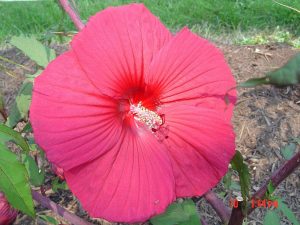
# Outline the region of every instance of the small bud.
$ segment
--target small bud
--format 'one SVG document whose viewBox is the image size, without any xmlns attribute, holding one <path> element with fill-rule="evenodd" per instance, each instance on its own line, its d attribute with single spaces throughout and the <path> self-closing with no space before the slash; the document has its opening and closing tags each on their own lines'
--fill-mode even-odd
<svg viewBox="0 0 300 225">
<path fill-rule="evenodd" d="M 64 180 L 65 180 L 64 174 L 64 170 L 61 168 L 53 164 L 52 165 L 52 170 L 59 178 L 59 179 L 63 181 Z"/>
<path fill-rule="evenodd" d="M 0 192 L 0 225 L 8 225 L 12 224 L 15 220 L 17 216 L 18 213 L 19 212 L 11 207 L 10 206 L 7 200 L 2 192 Z"/>
</svg>

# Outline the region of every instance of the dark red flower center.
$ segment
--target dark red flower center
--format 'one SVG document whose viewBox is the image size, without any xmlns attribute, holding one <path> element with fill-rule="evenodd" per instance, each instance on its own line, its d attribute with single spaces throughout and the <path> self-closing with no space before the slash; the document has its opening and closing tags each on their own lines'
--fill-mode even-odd
<svg viewBox="0 0 300 225">
<path fill-rule="evenodd" d="M 161 105 L 159 98 L 159 94 L 157 89 L 151 88 L 145 84 L 144 87 L 133 87 L 126 90 L 122 96 L 119 102 L 119 112 L 120 110 L 122 120 L 130 126 L 136 128 L 145 128 L 153 133 L 157 133 L 164 129 L 163 126 L 165 122 L 164 119 L 164 115 L 159 113 Z"/>
</svg>

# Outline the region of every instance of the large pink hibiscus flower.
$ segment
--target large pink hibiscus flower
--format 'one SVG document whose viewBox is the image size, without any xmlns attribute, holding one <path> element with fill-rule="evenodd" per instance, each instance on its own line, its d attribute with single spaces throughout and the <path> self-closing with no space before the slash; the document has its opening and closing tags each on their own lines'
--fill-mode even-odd
<svg viewBox="0 0 300 225">
<path fill-rule="evenodd" d="M 107 8 L 90 19 L 86 26 L 72 41 L 71 49 L 53 61 L 35 81 L 30 116 L 36 141 L 45 151 L 49 160 L 64 169 L 67 182 L 72 191 L 92 217 L 98 217 L 113 221 L 133 222 L 145 220 L 165 210 L 168 205 L 178 197 L 198 196 L 203 194 L 215 185 L 227 171 L 228 164 L 235 151 L 234 134 L 230 121 L 236 94 L 234 90 L 229 93 L 230 104 L 225 104 L 224 99 L 227 90 L 235 85 L 234 79 L 220 51 L 206 40 L 195 35 L 185 28 L 176 35 L 172 35 L 157 18 L 152 15 L 142 4 L 132 4 L 125 6 Z"/>
</svg>

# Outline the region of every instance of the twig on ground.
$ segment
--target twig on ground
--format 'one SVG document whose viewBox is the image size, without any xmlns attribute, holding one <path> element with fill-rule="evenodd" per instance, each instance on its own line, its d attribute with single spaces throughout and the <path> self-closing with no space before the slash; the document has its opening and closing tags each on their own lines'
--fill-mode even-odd
<svg viewBox="0 0 300 225">
<path fill-rule="evenodd" d="M 84 24 L 77 13 L 75 11 L 70 4 L 68 0 L 59 0 L 59 2 L 63 8 L 66 13 L 67 13 L 74 24 L 78 31 L 81 31 L 84 27 L 85 26 Z"/>
</svg>

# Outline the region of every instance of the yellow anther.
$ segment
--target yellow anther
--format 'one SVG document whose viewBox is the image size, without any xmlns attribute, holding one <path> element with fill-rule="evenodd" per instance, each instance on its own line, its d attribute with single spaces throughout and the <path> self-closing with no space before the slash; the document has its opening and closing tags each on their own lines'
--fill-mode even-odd
<svg viewBox="0 0 300 225">
<path fill-rule="evenodd" d="M 159 115 L 155 112 L 148 109 L 143 106 L 141 102 L 140 101 L 137 105 L 131 104 L 130 106 L 130 110 L 133 115 L 134 115 L 134 119 L 144 124 L 151 130 L 157 130 L 163 124 L 163 120 L 160 115 Z"/>
</svg>

